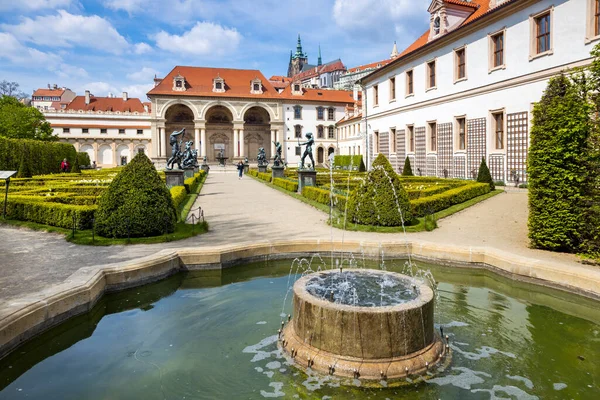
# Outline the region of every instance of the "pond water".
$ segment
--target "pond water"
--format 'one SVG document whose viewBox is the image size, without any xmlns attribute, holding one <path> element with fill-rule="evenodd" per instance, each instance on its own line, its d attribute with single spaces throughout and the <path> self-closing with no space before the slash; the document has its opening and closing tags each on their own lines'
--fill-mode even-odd
<svg viewBox="0 0 600 400">
<path fill-rule="evenodd" d="M 408 387 L 371 389 L 358 386 L 343 386 L 334 378 L 303 374 L 288 364 L 277 349 L 276 340 L 283 313 L 291 313 L 291 296 L 285 294 L 294 281 L 289 279 L 290 261 L 272 261 L 245 265 L 222 271 L 180 274 L 157 283 L 105 296 L 91 312 L 71 320 L 21 347 L 0 362 L 0 399 L 259 399 L 272 397 L 316 399 L 600 399 L 600 308 L 597 302 L 556 291 L 510 281 L 481 270 L 444 268 L 420 263 L 421 268 L 429 269 L 439 284 L 435 322 L 449 335 L 453 355 L 451 364 L 432 379 Z M 385 261 L 387 270 L 401 271 L 404 263 Z"/>
</svg>

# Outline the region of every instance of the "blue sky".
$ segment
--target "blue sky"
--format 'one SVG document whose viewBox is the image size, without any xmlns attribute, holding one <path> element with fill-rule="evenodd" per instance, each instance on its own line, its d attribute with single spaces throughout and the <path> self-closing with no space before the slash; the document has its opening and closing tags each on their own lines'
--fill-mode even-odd
<svg viewBox="0 0 600 400">
<path fill-rule="evenodd" d="M 106 0 L 102 1 L 48 0 L 0 0 L 0 80 L 18 81 L 22 90 L 30 94 L 35 88 L 44 87 L 49 83 L 69 87 L 81 95 L 86 88 L 98 96 L 127 91 L 133 96 L 145 98 L 145 93 L 151 88 L 153 75 L 164 76 L 176 65 L 185 65 L 260 69 L 266 77 L 286 74 L 290 50 L 295 50 L 297 35 L 301 34 L 303 47 L 311 63 L 316 63 L 320 43 L 324 62 L 340 58 L 348 68 L 388 58 L 395 40 L 400 52 L 427 29 L 429 0 L 158 0 Z"/>
</svg>

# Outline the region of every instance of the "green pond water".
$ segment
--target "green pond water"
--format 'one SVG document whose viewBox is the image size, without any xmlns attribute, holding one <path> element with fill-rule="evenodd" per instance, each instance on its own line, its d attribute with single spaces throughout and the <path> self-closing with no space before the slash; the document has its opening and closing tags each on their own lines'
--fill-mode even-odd
<svg viewBox="0 0 600 400">
<path fill-rule="evenodd" d="M 286 297 L 287 288 L 294 282 L 289 276 L 291 261 L 265 261 L 220 271 L 180 274 L 157 283 L 105 296 L 91 312 L 75 318 L 31 341 L 0 361 L 0 399 L 260 399 L 264 398 L 337 399 L 600 399 L 600 304 L 580 297 L 507 280 L 481 270 L 446 268 L 418 263 L 421 268 L 430 269 L 439 285 L 436 306 L 436 330 L 441 325 L 450 337 L 453 355 L 451 364 L 433 379 L 409 387 L 372 389 L 355 386 L 340 386 L 338 379 L 302 373 L 290 366 L 276 349 L 276 333 L 282 319 L 281 314 L 291 312 L 291 293 Z M 404 262 L 385 261 L 387 270 L 401 271 Z M 360 266 L 378 267 L 377 263 L 361 262 Z"/>
</svg>

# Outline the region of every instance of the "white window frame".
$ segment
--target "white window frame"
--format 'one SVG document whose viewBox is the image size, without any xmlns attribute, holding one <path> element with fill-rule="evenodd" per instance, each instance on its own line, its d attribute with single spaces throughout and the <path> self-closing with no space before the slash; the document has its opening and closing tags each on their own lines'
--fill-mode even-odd
<svg viewBox="0 0 600 400">
<path fill-rule="evenodd" d="M 506 59 L 507 55 L 506 48 L 506 42 L 507 38 L 506 31 L 506 26 L 497 31 L 488 34 L 488 74 L 498 70 L 506 69 Z M 502 59 L 503 63 L 497 66 L 494 66 L 495 56 L 494 38 L 499 35 L 503 35 L 503 48 Z"/>
<path fill-rule="evenodd" d="M 596 33 L 595 18 L 595 6 L 596 0 L 586 0 L 587 4 L 586 25 L 586 31 L 585 44 L 588 44 L 592 42 L 600 39 L 600 29 L 597 35 Z"/>
<path fill-rule="evenodd" d="M 426 85 L 426 92 L 437 89 L 437 85 L 438 81 L 437 76 L 438 69 L 437 68 L 437 59 L 435 58 L 430 60 L 426 61 L 425 65 L 425 69 L 426 75 L 425 73 Z M 435 68 L 434 76 L 435 84 L 434 86 L 430 86 L 430 64 L 434 63 L 434 70 Z M 413 77 L 413 81 L 414 83 L 414 79 Z"/>
<path fill-rule="evenodd" d="M 554 52 L 554 34 L 555 30 L 554 17 L 554 6 L 550 6 L 550 7 L 529 16 L 530 28 L 530 51 L 529 60 L 532 61 L 538 58 L 552 55 Z M 545 14 L 549 14 L 550 26 L 550 30 L 549 34 L 550 40 L 550 48 L 543 52 L 537 54 L 537 25 L 536 20 Z"/>
<path fill-rule="evenodd" d="M 464 115 L 459 115 L 454 117 L 454 143 L 453 147 L 455 152 L 460 153 L 466 153 L 468 144 L 467 129 L 467 119 L 466 114 L 462 114 Z M 460 126 L 459 122 L 460 118 L 464 120 L 464 131 L 465 145 L 463 149 L 460 148 Z"/>
<path fill-rule="evenodd" d="M 467 46 L 466 44 L 462 46 L 454 49 L 453 56 L 454 54 L 454 84 L 464 81 L 468 80 L 467 67 Z M 460 51 L 464 51 L 464 67 L 465 69 L 464 73 L 464 77 L 459 77 L 459 61 L 458 52 Z M 437 82 L 437 76 L 436 78 L 436 84 Z"/>
</svg>

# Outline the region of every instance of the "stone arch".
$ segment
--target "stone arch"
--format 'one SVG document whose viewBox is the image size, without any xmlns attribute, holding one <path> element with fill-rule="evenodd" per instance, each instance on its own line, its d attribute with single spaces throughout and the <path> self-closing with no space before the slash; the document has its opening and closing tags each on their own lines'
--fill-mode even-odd
<svg viewBox="0 0 600 400">
<path fill-rule="evenodd" d="M 318 164 L 323 164 L 324 162 L 324 150 L 323 146 L 319 146 L 317 149 L 317 153 L 316 162 Z"/>
<path fill-rule="evenodd" d="M 238 143 L 234 143 L 233 128 L 234 113 L 226 106 L 222 104 L 214 104 L 212 107 L 205 109 L 205 114 L 207 137 L 208 145 L 206 149 L 207 160 L 212 162 L 217 161 L 221 153 L 230 161 L 234 158 L 234 148 Z"/>
<path fill-rule="evenodd" d="M 128 145 L 122 144 L 123 145 L 119 145 L 116 149 L 117 165 L 125 165 L 131 160 L 131 156 L 130 152 L 129 147 Z"/>
<path fill-rule="evenodd" d="M 165 136 L 164 141 L 166 145 L 166 149 L 163 149 L 168 158 L 172 152 L 169 137 L 173 132 L 185 129 L 186 131 L 184 136 L 179 136 L 178 139 L 184 141 L 189 140 L 193 140 L 194 136 L 194 126 L 195 128 L 194 119 L 195 117 L 193 109 L 186 104 L 181 103 L 172 104 L 164 113 L 165 121 L 165 127 L 163 135 Z M 120 158 L 117 161 L 120 166 Z"/>
<path fill-rule="evenodd" d="M 146 156 L 150 156 L 149 155 L 147 151 L 147 147 L 143 144 L 139 144 L 135 146 L 134 150 L 134 154 L 133 156 L 137 155 L 139 152 L 143 152 Z"/>
<path fill-rule="evenodd" d="M 113 159 L 113 152 L 111 146 L 104 144 L 105 145 L 101 145 L 98 149 L 98 164 L 105 166 L 113 166 L 114 162 Z"/>
<path fill-rule="evenodd" d="M 191 110 L 193 114 L 195 119 L 199 119 L 200 114 L 197 109 L 191 102 L 185 100 L 179 99 L 173 99 L 164 104 L 160 109 L 159 109 L 161 113 L 157 112 L 157 117 L 161 117 L 166 118 L 166 114 L 169 109 L 170 108 L 175 105 L 183 105 L 187 107 Z"/>
<path fill-rule="evenodd" d="M 221 104 L 217 104 L 205 109 L 205 113 L 203 117 L 206 121 L 206 123 L 214 123 L 218 124 L 229 123 L 233 123 L 234 118 L 234 114 L 231 109 Z"/>
<path fill-rule="evenodd" d="M 226 108 L 229 112 L 231 116 L 231 120 L 235 120 L 235 117 L 240 117 L 236 114 L 234 106 L 229 103 L 218 100 L 210 102 L 204 106 L 198 116 L 198 119 L 202 119 L 208 121 L 207 116 L 210 110 L 218 106 Z"/>
<path fill-rule="evenodd" d="M 84 152 L 88 154 L 90 161 L 91 162 L 95 161 L 94 152 L 93 146 L 90 144 L 81 144 L 78 151 L 80 152 Z"/>
<path fill-rule="evenodd" d="M 245 136 L 244 141 L 245 148 L 247 149 L 246 155 L 249 160 L 256 160 L 258 153 L 258 148 L 263 147 L 267 151 L 264 140 L 263 135 L 261 135 L 256 132 L 252 132 Z"/>
<path fill-rule="evenodd" d="M 270 107 L 266 106 L 265 105 L 258 102 L 253 102 L 255 103 L 250 103 L 246 105 L 241 109 L 240 114 L 241 117 L 245 116 L 246 112 L 251 109 L 254 108 L 259 108 L 263 110 L 268 114 L 270 122 L 276 119 L 277 119 L 273 112 L 273 111 Z"/>
<path fill-rule="evenodd" d="M 259 105 L 253 105 L 245 108 L 245 111 L 242 115 L 244 123 L 244 128 L 245 136 L 243 146 L 244 144 L 244 150 L 249 159 L 256 160 L 259 146 L 264 148 L 267 159 L 272 158 L 271 149 L 271 115 L 267 109 Z"/>
</svg>

